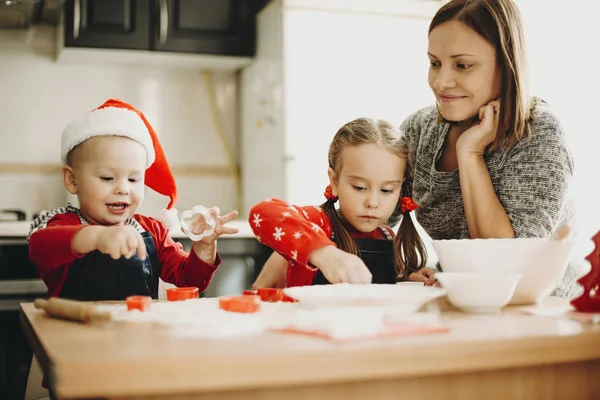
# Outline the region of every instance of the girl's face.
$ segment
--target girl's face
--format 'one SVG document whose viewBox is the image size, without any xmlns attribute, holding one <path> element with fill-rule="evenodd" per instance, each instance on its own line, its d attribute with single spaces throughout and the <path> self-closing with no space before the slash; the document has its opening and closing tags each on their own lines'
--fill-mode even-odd
<svg viewBox="0 0 600 400">
<path fill-rule="evenodd" d="M 446 120 L 457 122 L 469 120 L 478 116 L 479 109 L 491 101 L 499 97 L 501 88 L 501 78 L 497 64 L 495 48 L 477 33 L 459 21 L 448 21 L 434 28 L 429 35 L 429 42 L 428 55 L 430 60 L 429 79 L 429 84 L 435 95 L 441 114 Z"/>
<path fill-rule="evenodd" d="M 399 200 L 406 164 L 404 159 L 375 144 L 365 144 L 343 148 L 340 158 L 341 169 L 336 173 L 333 169 L 329 169 L 329 176 L 333 195 L 338 197 L 340 211 L 346 221 L 359 231 L 364 232 L 372 232 L 387 221 L 394 211 Z"/>
</svg>

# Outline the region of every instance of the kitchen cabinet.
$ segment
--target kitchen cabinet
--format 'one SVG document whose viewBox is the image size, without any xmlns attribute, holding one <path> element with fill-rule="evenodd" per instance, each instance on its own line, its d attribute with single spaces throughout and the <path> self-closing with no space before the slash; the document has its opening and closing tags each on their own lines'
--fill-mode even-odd
<svg viewBox="0 0 600 400">
<path fill-rule="evenodd" d="M 150 48 L 150 14 L 152 2 L 147 0 L 66 0 L 65 5 L 65 47 L 79 47 L 146 50 Z"/>
<path fill-rule="evenodd" d="M 65 47 L 144 50 L 154 51 L 235 56 L 253 56 L 255 52 L 255 15 L 266 4 L 268 0 L 65 0 Z"/>
<path fill-rule="evenodd" d="M 252 56 L 255 52 L 255 15 L 256 9 L 251 1 L 241 0 L 158 0 L 159 10 L 159 24 L 153 24 L 154 32 L 154 37 L 151 41 L 153 50 L 192 53 Z"/>
</svg>

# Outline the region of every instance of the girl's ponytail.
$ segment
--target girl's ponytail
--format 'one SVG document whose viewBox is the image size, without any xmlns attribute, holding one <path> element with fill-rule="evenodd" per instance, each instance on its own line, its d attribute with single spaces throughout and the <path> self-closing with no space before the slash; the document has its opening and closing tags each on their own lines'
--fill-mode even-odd
<svg viewBox="0 0 600 400">
<path fill-rule="evenodd" d="M 411 211 L 418 207 L 410 197 L 401 197 L 401 208 L 402 218 L 398 233 L 394 239 L 395 264 L 398 277 L 406 280 L 410 274 L 419 270 L 425 266 L 427 262 L 427 250 L 422 240 L 410 215 Z"/>
</svg>

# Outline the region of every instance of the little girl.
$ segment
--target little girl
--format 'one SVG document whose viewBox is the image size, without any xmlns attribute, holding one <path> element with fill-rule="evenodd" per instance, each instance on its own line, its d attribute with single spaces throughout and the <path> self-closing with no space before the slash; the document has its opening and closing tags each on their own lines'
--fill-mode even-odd
<svg viewBox="0 0 600 400">
<path fill-rule="evenodd" d="M 288 261 L 286 286 L 293 286 L 334 283 L 395 283 L 399 280 L 406 280 L 409 275 L 423 275 L 421 281 L 429 281 L 432 270 L 423 268 L 427 261 L 426 249 L 410 217 L 410 212 L 418 207 L 411 198 L 403 196 L 403 183 L 406 171 L 406 151 L 399 139 L 399 131 L 385 121 L 362 118 L 350 122 L 341 127 L 330 144 L 328 174 L 330 182 L 324 193 L 326 200 L 321 206 L 296 206 L 277 199 L 268 199 L 255 205 L 249 212 L 249 222 L 260 243 L 266 244 Z M 402 212 L 402 220 L 397 237 L 385 223 L 398 207 Z"/>
</svg>

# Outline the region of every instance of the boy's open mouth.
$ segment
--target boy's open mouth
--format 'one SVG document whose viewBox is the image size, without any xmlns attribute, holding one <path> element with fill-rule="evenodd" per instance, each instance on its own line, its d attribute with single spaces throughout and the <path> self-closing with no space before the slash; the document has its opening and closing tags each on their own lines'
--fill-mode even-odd
<svg viewBox="0 0 600 400">
<path fill-rule="evenodd" d="M 110 203 L 112 204 L 107 204 L 107 205 L 110 209 L 115 211 L 119 211 L 123 210 L 128 207 L 128 204 L 126 203 Z"/>
</svg>

